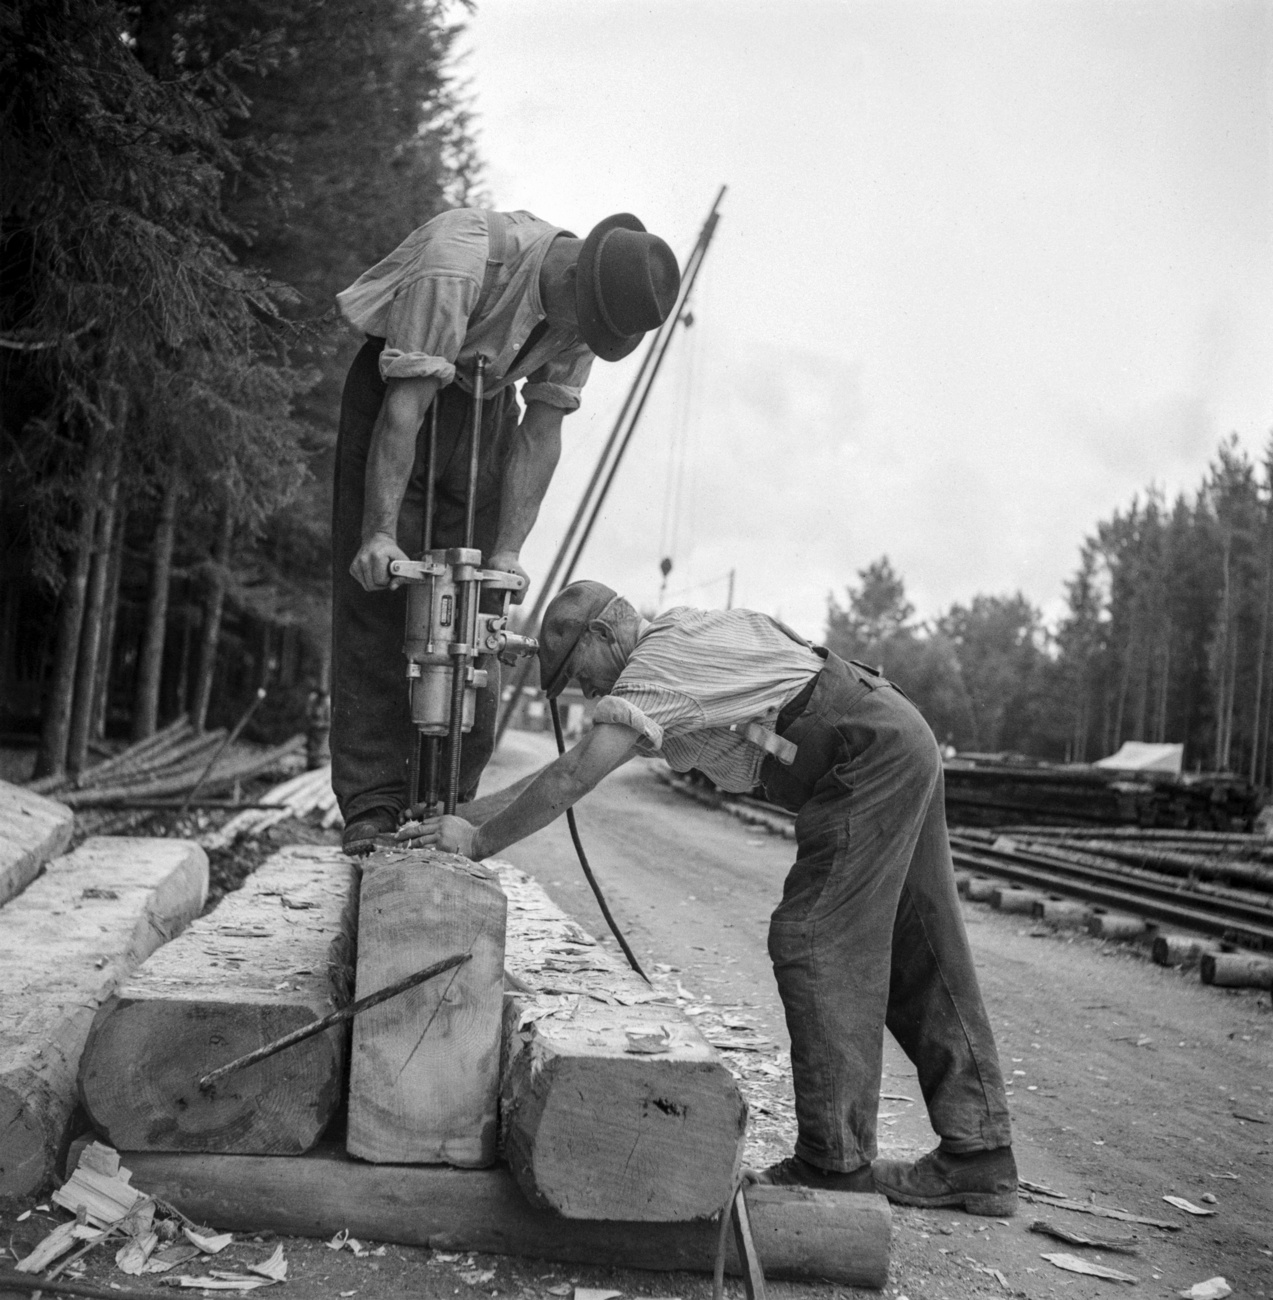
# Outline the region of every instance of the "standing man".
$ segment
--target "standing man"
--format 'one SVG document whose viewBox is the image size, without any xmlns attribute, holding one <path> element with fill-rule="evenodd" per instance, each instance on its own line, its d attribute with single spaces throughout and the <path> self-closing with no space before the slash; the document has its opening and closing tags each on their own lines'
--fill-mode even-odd
<svg viewBox="0 0 1273 1300">
<path fill-rule="evenodd" d="M 462 546 L 476 358 L 487 358 L 474 545 L 482 550 L 484 566 L 526 575 L 518 560 L 560 456 L 562 417 L 577 408 L 594 355 L 613 362 L 627 355 L 673 310 L 680 274 L 670 247 L 629 214 L 611 215 L 582 240 L 527 213 L 460 209 L 441 214 L 417 230 L 337 297 L 341 312 L 368 337 L 350 368 L 343 394 L 336 458 L 333 525 L 332 778 L 345 822 L 344 850 L 368 853 L 379 835 L 393 831 L 407 802 L 406 773 L 416 735 L 410 723 L 401 649 L 406 604 L 388 570 L 393 561 L 417 557 L 423 545 L 427 465 L 422 425 L 436 402 L 438 429 L 433 548 Z M 491 686 L 478 693 L 478 716 L 462 747 L 459 799 L 471 800 L 491 751 L 499 699 L 498 663 L 484 659 Z M 519 419 L 514 383 L 524 377 L 524 412 Z"/>
<path fill-rule="evenodd" d="M 679 607 L 647 622 L 608 587 L 586 580 L 563 589 L 546 610 L 540 637 L 540 679 L 551 698 L 572 678 L 596 704 L 593 727 L 575 747 L 541 771 L 513 803 L 478 827 L 447 815 L 404 826 L 398 838 L 482 859 L 542 828 L 633 755 L 661 754 L 675 770 L 699 769 L 726 791 L 743 792 L 763 783 L 768 798 L 796 813 L 797 856 L 770 924 L 769 948 L 789 1030 L 798 1128 L 795 1154 L 752 1176 L 755 1181 L 855 1192 L 880 1191 L 898 1203 L 1000 1216 L 1016 1212 L 1017 1182 L 1006 1097 L 991 1028 L 979 991 L 956 890 L 945 822 L 941 760 L 931 730 L 905 696 L 878 673 L 811 646 L 771 618 L 748 610 L 712 612 Z M 915 1162 L 874 1160 L 885 1027 L 914 1062 L 939 1147 Z"/>
</svg>

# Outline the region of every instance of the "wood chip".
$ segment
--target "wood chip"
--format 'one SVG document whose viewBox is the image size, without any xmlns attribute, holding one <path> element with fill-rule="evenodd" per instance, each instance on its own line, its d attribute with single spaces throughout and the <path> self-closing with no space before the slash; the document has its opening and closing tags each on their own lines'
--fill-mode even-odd
<svg viewBox="0 0 1273 1300">
<path fill-rule="evenodd" d="M 1208 1216 L 1216 1214 L 1216 1210 L 1198 1206 L 1184 1198 L 1165 1194 L 1162 1199 L 1167 1203 L 1184 1212 L 1196 1216 Z"/>
<path fill-rule="evenodd" d="M 186 1226 L 183 1230 L 186 1239 L 202 1252 L 208 1254 L 217 1254 L 233 1242 L 233 1235 L 229 1233 L 219 1234 L 201 1234 Z"/>
<path fill-rule="evenodd" d="M 1040 1256 L 1062 1270 L 1104 1279 L 1135 1284 L 1139 1280 L 1135 1276 L 1089 1262 L 1071 1254 L 1061 1253 L 1045 1253 Z"/>
<path fill-rule="evenodd" d="M 1088 1236 L 1042 1220 L 1036 1220 L 1028 1226 L 1031 1232 L 1049 1236 L 1069 1244 L 1090 1247 L 1128 1254 L 1138 1254 L 1139 1250 L 1131 1238 L 1115 1239 Z"/>
<path fill-rule="evenodd" d="M 248 1266 L 250 1272 L 281 1282 L 287 1278 L 288 1266 L 283 1247 L 280 1243 L 268 1258 L 259 1263 Z"/>
<path fill-rule="evenodd" d="M 1170 1231 L 1180 1231 L 1180 1224 L 1149 1217 L 1137 1215 L 1118 1209 L 1073 1200 L 1063 1197 L 1023 1191 L 1021 1193 L 1027 1200 L 1061 1209 L 1155 1227 Z"/>
</svg>

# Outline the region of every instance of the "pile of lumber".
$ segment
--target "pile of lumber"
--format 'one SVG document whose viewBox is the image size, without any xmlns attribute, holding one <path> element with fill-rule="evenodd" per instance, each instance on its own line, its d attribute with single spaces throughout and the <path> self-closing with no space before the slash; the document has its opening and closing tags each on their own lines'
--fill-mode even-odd
<svg viewBox="0 0 1273 1300">
<path fill-rule="evenodd" d="M 331 846 L 294 846 L 275 855 L 204 917 L 208 863 L 200 846 L 183 841 L 98 838 L 57 859 L 0 910 L 0 1194 L 29 1195 L 47 1184 L 71 1140 L 77 1099 L 100 1138 L 124 1153 L 136 1187 L 203 1223 L 329 1236 L 343 1228 L 381 1240 L 655 1268 L 711 1268 L 716 1240 L 714 1218 L 731 1195 L 739 1169 L 747 1110 L 734 1076 L 684 1013 L 645 984 L 553 904 L 532 879 L 509 865 L 417 850 L 382 851 L 356 864 Z M 884 1198 L 757 1188 L 748 1197 L 761 1257 L 771 1273 L 879 1287 L 887 1274 L 890 1215 Z M 457 955 L 463 964 L 343 1024 L 201 1087 L 204 1075 L 442 958 Z M 60 821 L 45 825 L 46 848 L 56 850 Z"/>
<path fill-rule="evenodd" d="M 219 828 L 200 837 L 200 842 L 209 850 L 228 847 L 241 837 L 260 835 L 272 826 L 290 818 L 302 819 L 315 812 L 321 813 L 321 826 L 325 829 L 343 827 L 343 822 L 331 782 L 331 765 L 327 765 L 301 773 L 270 789 L 251 807 L 234 815 Z"/>
<path fill-rule="evenodd" d="M 50 796 L 75 809 L 124 808 L 167 798 L 179 799 L 196 787 L 205 796 L 230 791 L 239 783 L 270 772 L 304 752 L 304 735 L 299 735 L 271 749 L 242 752 L 226 745 L 227 733 L 222 729 L 197 733 L 184 716 L 166 728 L 77 775 L 61 774 L 34 781 L 26 789 Z"/>
<path fill-rule="evenodd" d="M 36 1191 L 50 1179 L 70 1140 L 78 1097 L 76 1073 L 97 1010 L 149 955 L 183 929 L 202 909 L 208 888 L 208 857 L 198 845 L 178 839 L 88 838 L 71 853 L 57 857 L 64 821 L 49 826 L 41 842 L 27 845 L 26 864 L 19 874 L 7 877 L 18 885 L 0 908 L 0 1196 L 20 1196 Z M 10 786 L 4 799 L 15 806 L 37 797 Z M 44 870 L 32 879 L 31 862 Z"/>
<path fill-rule="evenodd" d="M 1079 826 L 1120 825 L 1242 832 L 1250 831 L 1259 809 L 1259 790 L 1242 777 L 1225 773 L 1130 773 L 1087 765 L 1065 765 L 1028 761 L 1000 761 L 962 756 L 947 760 L 944 766 L 946 807 L 949 821 L 968 825 L 996 827 L 1030 823 Z"/>
</svg>

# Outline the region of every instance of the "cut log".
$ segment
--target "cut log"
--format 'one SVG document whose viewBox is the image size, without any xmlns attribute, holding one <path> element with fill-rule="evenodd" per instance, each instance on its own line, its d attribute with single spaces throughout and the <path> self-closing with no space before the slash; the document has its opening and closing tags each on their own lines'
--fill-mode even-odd
<svg viewBox="0 0 1273 1300">
<path fill-rule="evenodd" d="M 379 1163 L 447 1163 L 465 1167 L 489 1166 L 496 1156 L 506 901 L 494 871 L 461 857 L 427 850 L 383 850 L 364 859 L 359 921 L 357 997 L 365 996 L 449 956 L 469 952 L 472 960 L 359 1016 L 354 1024 L 347 1144 L 349 1154 Z"/>
<path fill-rule="evenodd" d="M 1048 923 L 1063 928 L 1085 929 L 1092 914 L 1090 905 L 1077 900 L 1045 898 L 1036 904 L 1034 915 Z"/>
<path fill-rule="evenodd" d="M 122 1153 L 136 1188 L 170 1202 L 195 1221 L 231 1231 L 271 1231 L 326 1239 L 344 1228 L 358 1238 L 452 1251 L 477 1251 L 583 1264 L 711 1273 L 718 1231 L 712 1219 L 678 1223 L 571 1221 L 528 1203 L 506 1169 L 466 1170 L 416 1166 L 376 1166 L 346 1159 L 334 1145 L 323 1144 L 316 1152 L 300 1158 Z M 891 1212 L 883 1196 L 756 1186 L 746 1190 L 752 1230 L 766 1275 L 773 1278 L 824 1279 L 846 1285 L 881 1288 L 888 1272 Z M 727 1267 L 736 1275 L 739 1264 L 731 1251 Z"/>
<path fill-rule="evenodd" d="M 996 882 L 988 878 L 975 876 L 968 879 L 964 894 L 969 901 L 978 902 L 991 902 L 994 892 L 1002 887 Z"/>
<path fill-rule="evenodd" d="M 116 1149 L 295 1154 L 311 1149 L 342 1099 L 347 1029 L 338 1025 L 282 1053 L 237 1072 L 204 1093 L 197 1084 L 204 1074 L 344 1005 L 350 997 L 358 888 L 354 864 L 335 847 L 296 846 L 274 855 L 211 912 L 150 958 L 98 1012 L 80 1067 L 80 1092 L 93 1125 Z"/>
<path fill-rule="evenodd" d="M 1036 905 L 1042 904 L 1044 898 L 1038 891 L 1002 885 L 994 890 L 990 900 L 993 907 L 1006 913 L 1033 915 Z"/>
<path fill-rule="evenodd" d="M 1200 936 L 1181 934 L 1167 934 L 1155 936 L 1152 946 L 1152 958 L 1157 965 L 1172 967 L 1197 964 L 1206 953 L 1219 953 L 1221 949 L 1218 942 Z"/>
<path fill-rule="evenodd" d="M 65 805 L 18 786 L 0 780 L 0 905 L 21 892 L 38 874 L 42 866 L 65 849 L 73 832 L 74 814 Z"/>
<path fill-rule="evenodd" d="M 201 847 L 182 839 L 90 838 L 71 854 L 54 860 L 42 876 L 0 910 L 0 1196 L 24 1196 L 37 1191 L 53 1174 L 70 1135 L 68 1129 L 77 1103 L 76 1071 L 96 1010 L 148 955 L 183 929 L 202 908 L 208 885 L 208 861 Z"/>
<path fill-rule="evenodd" d="M 1273 959 L 1250 953 L 1210 953 L 1202 956 L 1200 966 L 1200 977 L 1203 983 L 1226 987 L 1249 987 L 1273 989 Z"/>
<path fill-rule="evenodd" d="M 494 861 L 509 900 L 507 966 L 520 988 L 505 997 L 505 1062 L 501 1087 L 504 1154 L 523 1192 L 536 1205 L 552 1208 L 567 1218 L 633 1221 L 688 1220 L 715 1214 L 728 1199 L 740 1162 L 747 1110 L 732 1074 L 695 1027 L 552 903 L 536 882 L 508 864 Z"/>
<path fill-rule="evenodd" d="M 1090 916 L 1087 923 L 1088 932 L 1094 936 L 1109 939 L 1126 939 L 1141 938 L 1150 934 L 1154 927 L 1142 917 L 1129 914 L 1098 911 Z"/>
</svg>

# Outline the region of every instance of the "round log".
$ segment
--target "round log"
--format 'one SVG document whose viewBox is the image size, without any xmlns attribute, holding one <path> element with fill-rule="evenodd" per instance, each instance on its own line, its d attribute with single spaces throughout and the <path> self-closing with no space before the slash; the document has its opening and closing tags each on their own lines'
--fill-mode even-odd
<svg viewBox="0 0 1273 1300">
<path fill-rule="evenodd" d="M 1273 959 L 1246 953 L 1208 953 L 1201 958 L 1201 975 L 1202 983 L 1225 987 L 1252 987 L 1264 989 L 1273 989 Z"/>
</svg>

